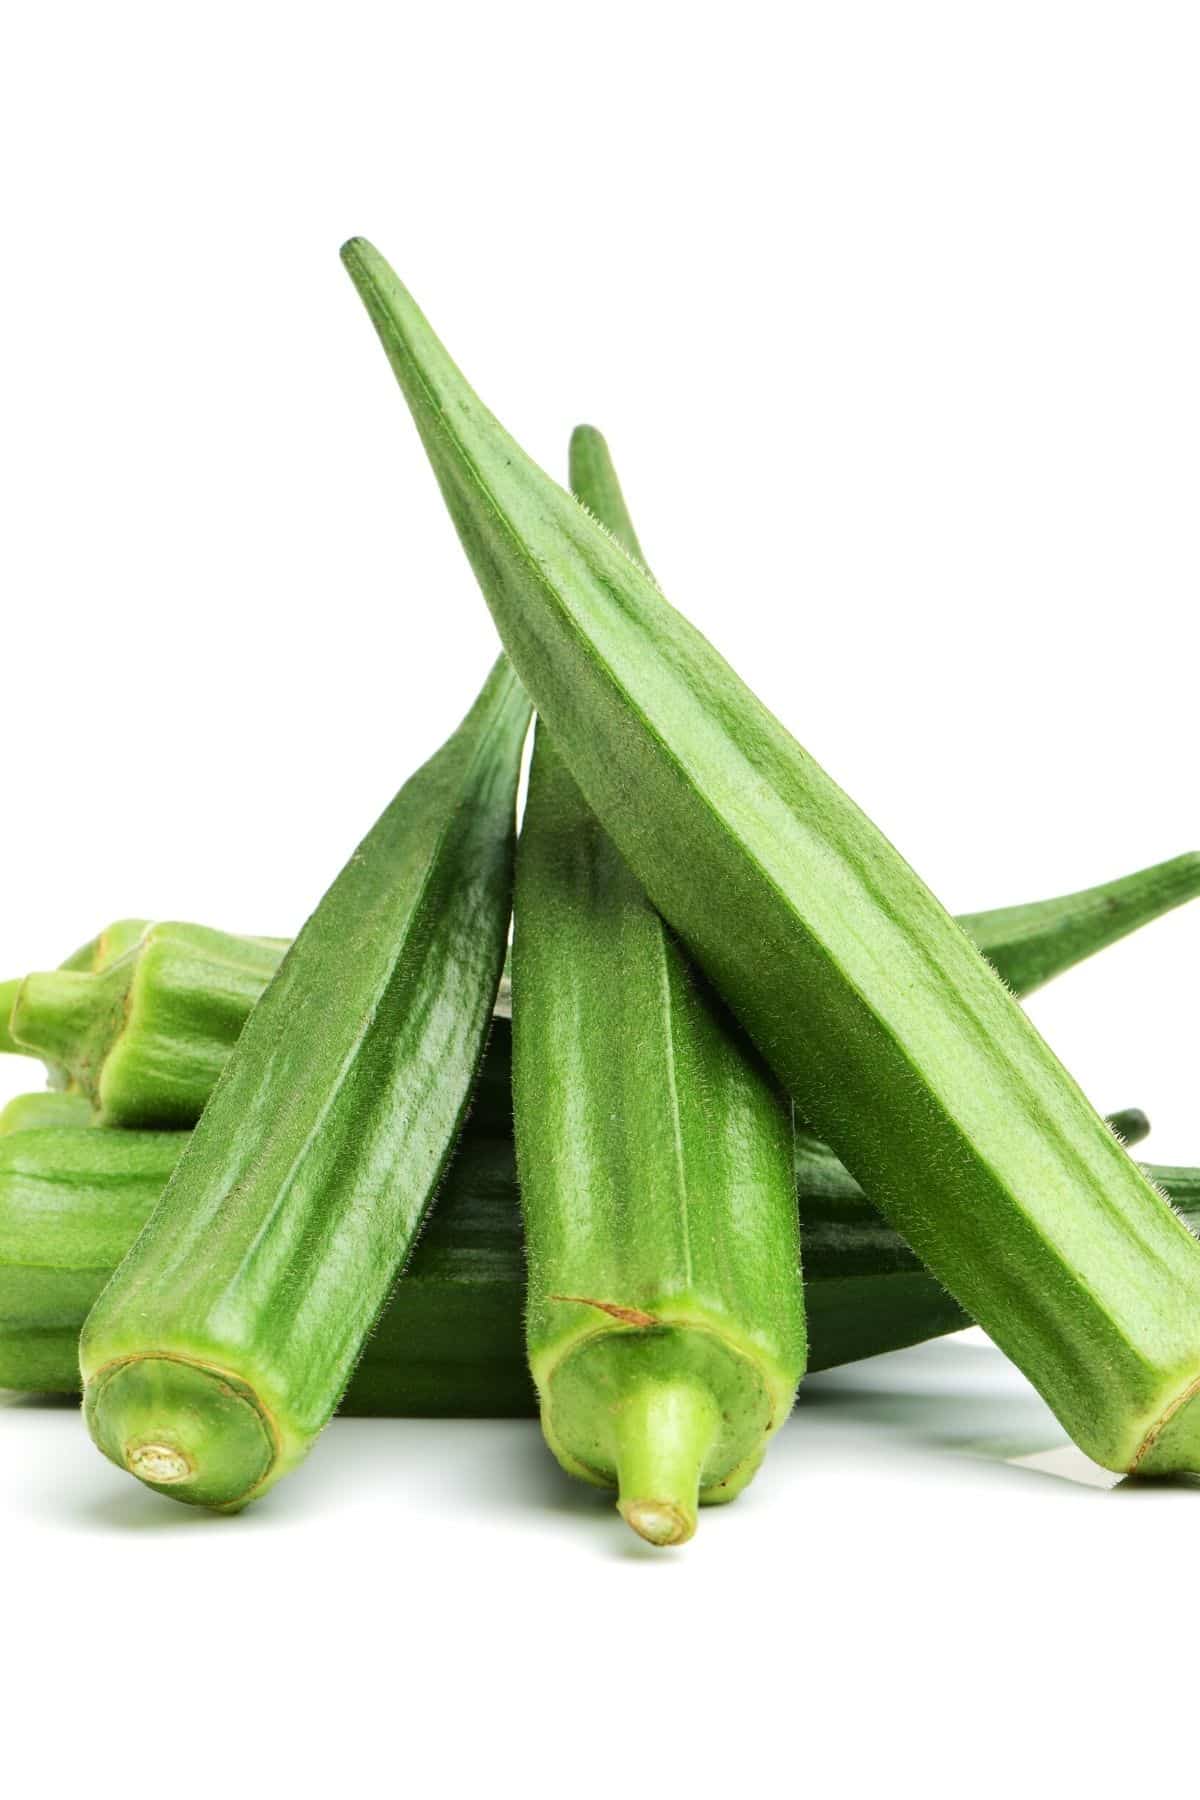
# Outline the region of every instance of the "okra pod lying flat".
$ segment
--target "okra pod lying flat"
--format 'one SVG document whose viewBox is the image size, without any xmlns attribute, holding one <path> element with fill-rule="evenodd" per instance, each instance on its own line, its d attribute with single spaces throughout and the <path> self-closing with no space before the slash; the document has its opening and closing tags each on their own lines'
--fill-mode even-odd
<svg viewBox="0 0 1200 1800">
<path fill-rule="evenodd" d="M 410 1262 L 357 1365 L 340 1410 L 399 1414 L 522 1415 L 535 1410 L 523 1346 L 524 1271 L 512 1139 L 472 1120 Z M 187 1133 L 39 1128 L 0 1139 L 0 1387 L 68 1393 L 80 1390 L 79 1335 L 88 1312 L 152 1212 L 187 1144 Z"/>
<path fill-rule="evenodd" d="M 149 924 L 148 920 L 127 918 L 115 921 L 75 951 L 59 965 L 61 970 L 92 974 L 106 966 L 133 948 Z M 50 1077 L 55 1086 L 65 1088 L 72 1084 L 70 1071 L 54 1063 L 50 1054 L 21 1043 L 13 1036 L 11 1023 L 13 1011 L 20 997 L 22 983 L 19 979 L 0 982 L 0 1052 L 41 1055 L 46 1060 Z"/>
<path fill-rule="evenodd" d="M 0 1050 L 43 1058 L 60 1081 L 94 1097 L 102 1122 L 126 1126 L 184 1128 L 196 1122 L 248 1014 L 286 950 L 287 940 L 243 937 L 193 925 L 120 920 L 79 953 L 91 959 L 0 985 L 0 1024 L 19 1002 L 21 1039 L 0 1037 Z M 1017 995 L 1023 995 L 1200 893 L 1200 854 L 1189 853 L 1075 894 L 962 916 L 959 922 Z M 488 1064 L 497 1080 L 508 1050 L 508 1036 L 489 1045 Z M 593 461 L 608 460 L 593 445 L 596 434 L 580 433 Z"/>
<path fill-rule="evenodd" d="M 91 1104 L 85 1096 L 77 1092 L 48 1089 L 16 1096 L 0 1110 L 0 1136 L 40 1127 L 56 1126 L 75 1127 L 89 1127 L 94 1123 Z"/>
<path fill-rule="evenodd" d="M 85 973 L 74 966 L 28 976 L 17 988 L 8 1023 L 11 1039 L 67 1073 L 73 1085 L 90 1099 L 100 1124 L 178 1128 L 194 1125 L 252 1010 L 278 968 L 287 947 L 286 942 L 233 935 L 190 924 L 144 922 L 137 940 L 118 956 L 103 959 Z"/>
<path fill-rule="evenodd" d="M 86 1322 L 80 1348 L 87 1423 L 104 1454 L 152 1486 L 181 1500 L 235 1509 L 258 1495 L 301 1459 L 335 1408 L 425 1216 L 457 1136 L 486 1039 L 504 956 L 510 910 L 516 784 L 530 710 L 516 678 L 502 658 L 458 732 L 400 791 L 323 898 L 247 1022 L 160 1202 Z"/>
<path fill-rule="evenodd" d="M 539 725 L 517 858 L 512 964 L 514 1116 L 528 1259 L 527 1345 L 547 1442 L 567 1472 L 618 1491 L 618 1510 L 635 1531 L 655 1544 L 683 1543 L 695 1530 L 697 1504 L 732 1499 L 755 1473 L 770 1436 L 787 1417 L 806 1358 L 790 1108 L 757 1057 L 684 957 L 593 815 Z M 575 490 L 636 555 L 628 518 L 576 468 Z"/>
<path fill-rule="evenodd" d="M 525 1264 L 512 1138 L 472 1117 L 409 1264 L 359 1361 L 340 1410 L 363 1413 L 476 1416 L 523 1415 L 537 1410 L 524 1350 Z M 0 1387 L 75 1394 L 80 1386 L 78 1337 L 88 1311 L 148 1218 L 184 1148 L 186 1134 L 97 1131 L 45 1126 L 0 1140 Z M 810 1370 L 829 1368 L 958 1330 L 971 1322 L 866 1201 L 856 1183 L 824 1148 L 803 1137 L 796 1144 L 796 1190 L 804 1244 Z M 1147 1171 L 1190 1224 L 1200 1226 L 1200 1170 L 1151 1167 Z"/>
<path fill-rule="evenodd" d="M 1098 1117 L 989 964 L 886 839 L 789 734 L 611 536 L 528 458 L 475 396 L 392 271 L 370 245 L 353 239 L 342 255 L 386 349 L 510 658 L 583 794 L 637 878 L 820 1132 L 930 1269 L 1025 1372 L 1081 1447 L 1108 1468 L 1161 1473 L 1200 1465 L 1200 1248 Z"/>
</svg>

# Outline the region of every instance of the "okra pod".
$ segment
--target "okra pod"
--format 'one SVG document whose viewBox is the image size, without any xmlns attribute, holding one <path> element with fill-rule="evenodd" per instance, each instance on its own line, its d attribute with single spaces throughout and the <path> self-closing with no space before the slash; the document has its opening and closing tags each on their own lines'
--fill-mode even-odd
<svg viewBox="0 0 1200 1800">
<path fill-rule="evenodd" d="M 517 862 L 513 956 L 513 1095 L 520 1184 L 529 1260 L 527 1342 L 546 1440 L 567 1472 L 618 1492 L 618 1510 L 635 1531 L 654 1544 L 683 1543 L 695 1530 L 697 1504 L 731 1499 L 755 1473 L 770 1436 L 787 1416 L 806 1359 L 790 1110 L 754 1053 L 687 961 L 595 819 L 539 725 Z M 578 464 L 572 472 L 575 491 L 635 555 L 637 545 L 619 497 Z"/>
<path fill-rule="evenodd" d="M 121 967 L 114 975 L 111 951 L 64 984 L 74 965 L 0 985 L 0 1009 L 20 996 L 21 1042 L 9 1033 L 0 1050 L 46 1059 L 57 1082 L 94 1095 L 102 1122 L 147 1128 L 186 1128 L 197 1120 L 250 1010 L 287 948 L 286 940 L 242 937 L 189 924 L 120 921 L 92 944 L 120 945 Z M 1200 893 L 1200 855 L 1191 852 L 1078 893 L 962 916 L 959 921 L 1016 994 L 1026 993 Z M 495 1080 L 507 1079 L 507 1035 L 490 1045 L 487 1066 Z M 138 927 L 130 942 L 121 938 L 122 927 Z M 64 1034 L 64 1016 L 69 1012 L 74 1027 Z M 55 1055 L 63 1056 L 68 1067 L 57 1069 Z M 107 1073 L 110 1059 L 119 1075 Z"/>
<path fill-rule="evenodd" d="M 1200 1248 L 1098 1117 L 989 964 L 888 841 L 758 700 L 706 640 L 673 609 L 636 562 L 525 455 L 474 394 L 393 272 L 371 246 L 355 238 L 342 255 L 386 350 L 510 658 L 583 794 L 639 881 L 825 1139 L 934 1274 L 1026 1373 L 1081 1448 L 1108 1468 L 1156 1473 L 1200 1468 Z"/>
<path fill-rule="evenodd" d="M 340 1410 L 361 1413 L 501 1417 L 537 1411 L 524 1350 L 525 1261 L 512 1137 L 472 1115 L 430 1218 L 352 1377 Z M 149 1217 L 185 1146 L 186 1134 L 39 1127 L 0 1140 L 0 1387 L 74 1394 L 80 1389 L 78 1338 L 87 1313 Z M 796 1146 L 796 1193 L 804 1244 L 810 1370 L 820 1370 L 930 1339 L 971 1323 L 823 1146 L 801 1137 Z M 1150 1167 L 1146 1171 L 1193 1228 L 1200 1226 L 1200 1170 Z"/>
<path fill-rule="evenodd" d="M 18 986 L 10 1015 L 11 1038 L 67 1073 L 73 1087 L 87 1096 L 100 1124 L 140 1127 L 184 1128 L 196 1122 L 253 1008 L 277 970 L 287 947 L 283 941 L 232 935 L 192 924 L 146 922 L 134 943 L 86 971 L 71 967 L 29 976 Z"/>
<path fill-rule="evenodd" d="M 81 1093 L 49 1089 L 15 1096 L 0 1111 L 0 1136 L 40 1127 L 59 1126 L 81 1128 L 93 1125 L 91 1102 Z"/>
<path fill-rule="evenodd" d="M 115 1463 L 174 1498 L 230 1510 L 255 1498 L 302 1458 L 333 1411 L 422 1224 L 458 1133 L 484 1046 L 502 966 L 510 912 L 516 783 L 530 709 L 518 682 L 502 658 L 462 726 L 397 795 L 321 901 L 251 1014 L 161 1200 L 86 1322 L 80 1345 L 86 1416 L 95 1442 Z"/>
</svg>

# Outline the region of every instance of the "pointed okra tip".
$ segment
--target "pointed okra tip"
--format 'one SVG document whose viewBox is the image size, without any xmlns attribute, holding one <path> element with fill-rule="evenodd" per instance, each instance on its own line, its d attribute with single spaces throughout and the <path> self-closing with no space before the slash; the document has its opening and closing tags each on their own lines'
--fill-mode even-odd
<svg viewBox="0 0 1200 1800">
<path fill-rule="evenodd" d="M 582 421 L 572 429 L 569 444 L 569 461 L 573 471 L 577 465 L 586 465 L 592 461 L 609 463 L 611 459 L 606 439 L 599 429 Z"/>
<path fill-rule="evenodd" d="M 385 319 L 394 329 L 397 302 L 407 302 L 408 296 L 387 261 L 367 238 L 354 235 L 343 243 L 339 252 L 341 261 L 377 328 L 382 331 Z M 386 314 L 379 298 L 382 290 L 386 290 L 391 308 Z"/>
<path fill-rule="evenodd" d="M 361 261 L 378 256 L 367 238 L 360 235 L 352 235 L 343 242 L 339 253 L 342 261 L 348 267 L 355 266 Z"/>
<path fill-rule="evenodd" d="M 394 295 L 396 291 L 407 298 L 406 291 L 388 262 L 366 237 L 356 235 L 347 239 L 340 248 L 340 258 L 356 287 L 365 296 L 368 290 L 377 285 L 386 285 Z"/>
</svg>

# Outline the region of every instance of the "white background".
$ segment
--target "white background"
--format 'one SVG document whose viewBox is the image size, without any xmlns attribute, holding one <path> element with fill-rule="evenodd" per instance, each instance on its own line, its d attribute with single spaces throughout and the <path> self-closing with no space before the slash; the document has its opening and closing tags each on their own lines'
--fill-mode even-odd
<svg viewBox="0 0 1200 1800">
<path fill-rule="evenodd" d="M 605 428 L 660 581 L 957 910 L 1069 890 L 1197 846 L 1196 663 L 1200 57 L 1194 8 L 1162 5 L 736 5 L 277 6 L 210 4 L 14 7 L 3 26 L 0 490 L 4 497 L 4 972 L 51 964 L 114 915 L 179 917 L 271 934 L 294 930 L 390 794 L 464 712 L 495 652 L 491 629 L 402 403 L 335 253 L 345 235 L 364 231 L 391 257 L 486 400 L 553 473 L 580 417 Z M 605 1503 L 561 1479 L 531 1426 L 336 1423 L 303 1470 L 241 1520 L 199 1518 L 143 1492 L 99 1460 L 72 1411 L 0 1401 L 4 1776 L 14 1792 L 443 1792 L 778 1791 L 1099 1792 L 1181 1776 L 1194 1654 L 1196 1492 L 1098 1486 L 1030 1390 L 983 1340 L 963 1339 L 814 1381 L 754 1489 L 679 1554 L 643 1554 Z M 1063 979 L 1030 1010 L 1100 1107 L 1146 1106 L 1157 1160 L 1196 1160 L 1200 910 L 1193 908 Z"/>
</svg>

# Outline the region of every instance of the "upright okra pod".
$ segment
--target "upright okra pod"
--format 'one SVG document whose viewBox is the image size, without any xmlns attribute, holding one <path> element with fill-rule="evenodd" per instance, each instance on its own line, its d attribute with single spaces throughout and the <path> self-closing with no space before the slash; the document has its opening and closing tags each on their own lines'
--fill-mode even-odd
<svg viewBox="0 0 1200 1800">
<path fill-rule="evenodd" d="M 697 1503 L 732 1499 L 758 1468 L 769 1436 L 787 1416 L 804 1365 L 805 1345 L 790 1112 L 759 1059 L 694 972 L 592 814 L 539 725 L 518 857 L 513 948 L 513 1091 L 518 1162 L 529 1263 L 527 1342 L 547 1442 L 569 1473 L 618 1490 L 618 1509 L 634 1530 L 655 1544 L 681 1543 L 694 1532 Z M 611 482 L 576 467 L 574 485 L 634 553 L 636 544 Z"/>
<path fill-rule="evenodd" d="M 472 392 L 398 279 L 371 246 L 354 239 L 342 253 L 389 356 L 509 655 L 582 793 L 639 881 L 793 1093 L 798 1105 L 924 1262 L 1032 1380 L 1081 1447 L 1109 1468 L 1157 1473 L 1200 1466 L 1200 1248 L 1094 1112 L 997 975 L 894 848 L 659 592 L 636 562 L 526 456 Z"/>
<path fill-rule="evenodd" d="M 93 1437 L 113 1461 L 173 1498 L 227 1508 L 244 1506 L 300 1460 L 332 1413 L 420 1228 L 460 1127 L 486 1039 L 504 955 L 510 909 L 516 783 L 530 709 L 518 682 L 502 658 L 460 729 L 398 794 L 325 895 L 255 1007 L 157 1208 L 89 1318 L 80 1343 L 86 1414 Z"/>
</svg>

